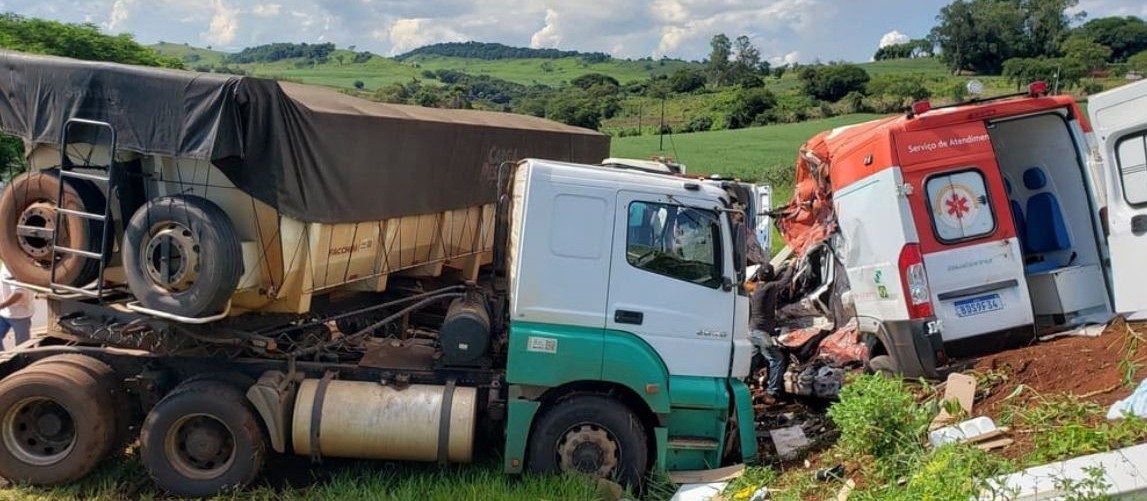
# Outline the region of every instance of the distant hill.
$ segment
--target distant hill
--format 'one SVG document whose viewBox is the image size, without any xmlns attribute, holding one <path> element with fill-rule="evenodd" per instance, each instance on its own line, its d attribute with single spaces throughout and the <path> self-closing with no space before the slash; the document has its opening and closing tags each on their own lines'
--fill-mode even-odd
<svg viewBox="0 0 1147 501">
<path fill-rule="evenodd" d="M 225 52 L 192 46 L 185 43 L 180 44 L 164 42 L 159 43 L 148 46 L 159 54 L 177 58 L 183 61 L 185 66 L 189 68 L 193 68 L 197 65 L 211 65 L 220 64 L 227 55 Z"/>
<path fill-rule="evenodd" d="M 564 51 L 550 48 L 544 49 L 539 49 L 520 47 L 513 47 L 498 43 L 472 42 L 455 42 L 435 44 L 421 47 L 397 56 L 393 59 L 403 61 L 419 56 L 438 56 L 488 60 L 513 59 L 546 59 L 581 58 L 591 62 L 603 62 L 612 58 L 607 54 L 597 52 L 587 53 L 575 51 Z"/>
</svg>

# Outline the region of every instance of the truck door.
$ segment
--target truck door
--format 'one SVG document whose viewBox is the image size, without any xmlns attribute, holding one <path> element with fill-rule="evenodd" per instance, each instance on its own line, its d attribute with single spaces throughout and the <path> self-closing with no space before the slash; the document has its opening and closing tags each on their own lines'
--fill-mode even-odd
<svg viewBox="0 0 1147 501">
<path fill-rule="evenodd" d="M 632 333 L 641 337 L 657 351 L 673 375 L 724 377 L 729 375 L 734 334 L 735 292 L 727 286 L 732 278 L 732 265 L 723 258 L 730 244 L 725 219 L 709 202 L 623 191 L 618 194 L 617 211 L 608 300 L 607 329 Z"/>
<path fill-rule="evenodd" d="M 1147 267 L 1143 263 L 1143 256 L 1147 254 L 1147 112 L 1147 82 L 1141 82 L 1092 96 L 1089 100 L 1089 113 L 1102 160 L 1107 197 L 1108 242 L 1116 310 L 1120 313 L 1147 312 Z"/>
</svg>

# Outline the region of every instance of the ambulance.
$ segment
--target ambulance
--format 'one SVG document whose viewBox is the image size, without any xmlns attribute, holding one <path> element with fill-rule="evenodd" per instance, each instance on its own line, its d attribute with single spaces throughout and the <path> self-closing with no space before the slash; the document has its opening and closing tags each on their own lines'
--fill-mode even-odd
<svg viewBox="0 0 1147 501">
<path fill-rule="evenodd" d="M 822 274 L 821 281 L 833 283 L 845 316 L 860 319 L 861 330 L 871 334 L 870 367 L 912 373 L 927 372 L 949 352 L 991 350 L 1001 343 L 1108 321 L 1116 314 L 1147 310 L 1147 267 L 1140 262 L 1147 254 L 1147 82 L 1134 83 L 1089 97 L 1087 117 L 1072 96 L 1049 95 L 1047 83 L 1035 82 L 1025 92 L 939 107 L 919 101 L 905 114 L 819 133 L 800 149 L 795 195 L 776 223 L 795 256 L 805 256 L 816 249 L 829 249 L 839 271 Z"/>
</svg>

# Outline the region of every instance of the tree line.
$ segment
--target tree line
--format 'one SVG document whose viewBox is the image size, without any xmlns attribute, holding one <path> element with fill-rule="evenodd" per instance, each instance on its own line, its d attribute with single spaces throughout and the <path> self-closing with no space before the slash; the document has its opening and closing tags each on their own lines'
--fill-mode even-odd
<svg viewBox="0 0 1147 501">
<path fill-rule="evenodd" d="M 592 52 L 566 51 L 550 48 L 534 49 L 536 48 L 513 47 L 498 43 L 470 42 L 456 42 L 440 43 L 421 47 L 394 57 L 397 61 L 404 61 L 416 56 L 437 56 L 489 60 L 512 59 L 528 59 L 533 58 L 542 59 L 580 58 L 590 63 L 607 61 L 612 58 L 607 54 L 599 52 Z"/>
</svg>

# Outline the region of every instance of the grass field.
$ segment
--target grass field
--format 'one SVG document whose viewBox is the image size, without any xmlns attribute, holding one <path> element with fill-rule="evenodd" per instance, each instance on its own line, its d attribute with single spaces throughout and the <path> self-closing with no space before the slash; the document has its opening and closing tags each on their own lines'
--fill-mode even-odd
<svg viewBox="0 0 1147 501">
<path fill-rule="evenodd" d="M 503 474 L 495 464 L 452 466 L 440 469 L 436 466 L 358 461 L 334 461 L 311 469 L 305 457 L 273 459 L 264 470 L 266 478 L 247 490 L 215 497 L 215 501 L 292 501 L 313 500 L 471 501 L 503 500 L 512 501 L 594 501 L 600 499 L 598 488 L 592 481 L 579 477 L 516 477 Z M 125 501 L 165 499 L 165 495 L 155 491 L 151 481 L 134 456 L 111 461 L 84 480 L 74 485 L 52 489 L 22 488 L 0 489 L 0 498 L 9 501 Z M 668 499 L 672 495 L 667 488 L 654 486 L 646 500 Z"/>
<path fill-rule="evenodd" d="M 699 65 L 682 61 L 640 61 L 616 59 L 601 63 L 588 63 L 579 58 L 543 59 L 516 59 L 488 60 L 433 56 L 419 56 L 403 61 L 406 64 L 429 70 L 446 69 L 461 71 L 476 75 L 485 75 L 526 85 L 537 84 L 556 86 L 587 73 L 601 73 L 611 76 L 623 84 L 628 82 L 645 80 L 652 76 L 673 74 L 679 68 Z"/>
<path fill-rule="evenodd" d="M 771 173 L 780 170 L 790 170 L 794 168 L 797 151 L 800 145 L 817 133 L 840 126 L 853 124 L 878 118 L 882 115 L 855 114 L 793 124 L 784 124 L 735 130 L 728 130 L 664 136 L 664 150 L 659 149 L 660 137 L 656 135 L 648 135 L 612 139 L 612 156 L 634 158 L 649 158 L 655 155 L 667 155 L 687 165 L 687 171 L 711 174 L 718 173 L 755 181 L 785 178 Z"/>
</svg>

